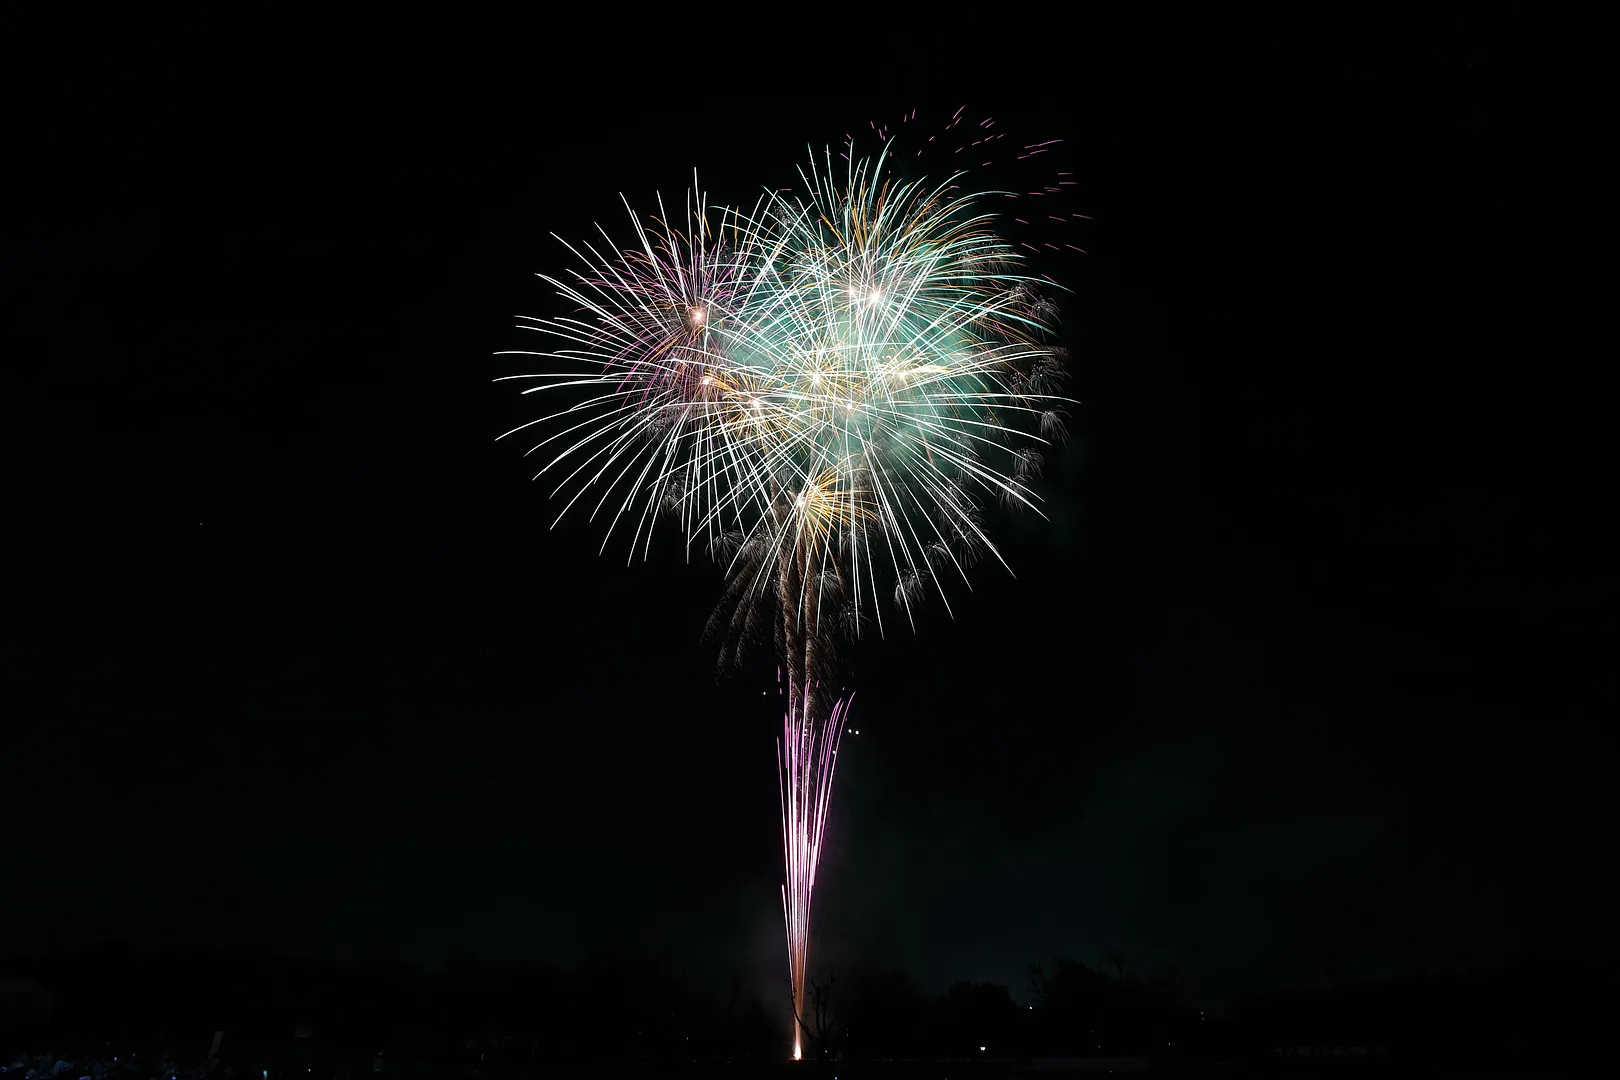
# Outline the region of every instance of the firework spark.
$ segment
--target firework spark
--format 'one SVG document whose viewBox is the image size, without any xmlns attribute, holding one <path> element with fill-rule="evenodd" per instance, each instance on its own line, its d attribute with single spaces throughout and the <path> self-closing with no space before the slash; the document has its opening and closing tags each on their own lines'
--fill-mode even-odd
<svg viewBox="0 0 1620 1080">
<path fill-rule="evenodd" d="M 771 639 L 789 695 L 781 754 L 786 882 L 783 893 L 799 1054 L 811 898 L 847 698 L 833 695 L 839 638 L 885 627 L 885 600 L 910 625 L 929 594 L 950 605 L 947 590 L 984 553 L 1007 565 L 983 529 L 983 504 L 1040 510 L 1032 484 L 1042 473 L 1041 447 L 1064 438 L 1067 399 L 1058 396 L 1066 355 L 1051 343 L 1056 310 L 1019 248 L 1001 235 L 1008 219 L 997 200 L 1027 196 L 970 183 L 959 156 L 933 181 L 904 176 L 938 135 L 911 157 L 886 144 L 876 156 L 861 157 L 851 138 L 835 158 L 830 148 L 801 168 L 798 188 L 769 188 L 749 210 L 715 207 L 694 190 L 680 215 L 631 216 L 636 243 L 619 250 L 603 231 L 601 244 L 567 245 L 582 265 L 565 279 L 541 275 L 576 310 L 568 317 L 523 320 L 550 347 L 512 352 L 548 362 L 525 391 L 569 400 L 500 437 L 538 429 L 532 448 L 566 515 L 576 507 L 606 521 L 602 544 L 627 533 L 630 558 L 648 553 L 657 517 L 676 519 L 687 548 L 712 553 L 726 567 L 726 588 L 706 631 L 725 667 L 740 664 L 752 644 Z M 1000 135 L 984 120 L 973 153 L 992 152 Z M 1021 161 L 1052 147 L 1024 145 Z M 959 108 L 945 130 L 964 122 Z"/>
</svg>

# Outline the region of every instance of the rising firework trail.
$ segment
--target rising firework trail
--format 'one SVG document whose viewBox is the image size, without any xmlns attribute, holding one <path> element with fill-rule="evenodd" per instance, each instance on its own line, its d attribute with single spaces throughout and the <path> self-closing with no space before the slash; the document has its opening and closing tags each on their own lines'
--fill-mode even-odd
<svg viewBox="0 0 1620 1080">
<path fill-rule="evenodd" d="M 798 1061 L 803 1055 L 807 965 L 809 952 L 811 902 L 829 807 L 839 743 L 852 698 L 839 698 L 825 716 L 818 716 L 812 708 L 809 687 L 801 694 L 791 685 L 788 691 L 783 735 L 778 745 L 786 881 L 782 888 L 794 1021 L 793 1058 Z"/>
<path fill-rule="evenodd" d="M 1042 449 L 1066 435 L 1065 351 L 1051 342 L 1056 314 L 1045 279 L 1026 270 L 1034 244 L 1007 237 L 1039 216 L 1002 200 L 1054 202 L 1071 183 L 996 186 L 969 181 L 1003 156 L 1026 162 L 1052 150 L 1051 142 L 1003 147 L 993 119 L 968 124 L 960 111 L 911 155 L 890 128 L 873 125 L 882 148 L 873 156 L 859 156 L 853 140 L 810 156 L 795 188 L 767 189 L 749 210 L 715 206 L 694 189 L 677 215 L 631 216 L 635 242 L 620 249 L 611 239 L 566 245 L 580 264 L 566 277 L 542 276 L 575 311 L 564 317 L 522 320 L 549 348 L 510 352 L 541 359 L 543 370 L 513 377 L 560 404 L 501 436 L 536 433 L 530 450 L 564 507 L 605 521 L 603 551 L 616 534 L 644 558 L 658 517 L 677 521 L 687 549 L 711 554 L 725 569 L 724 592 L 705 631 L 725 670 L 735 670 L 757 644 L 772 644 L 788 698 L 781 754 L 786 882 L 783 892 L 795 1018 L 795 1053 L 802 1052 L 810 903 L 828 809 L 838 739 L 848 707 L 837 664 L 840 643 L 900 620 L 914 628 L 918 606 L 935 594 L 950 612 L 948 587 L 985 555 L 1007 565 L 985 530 L 984 505 L 1038 510 Z M 929 180 L 923 157 L 931 147 L 946 162 Z"/>
</svg>

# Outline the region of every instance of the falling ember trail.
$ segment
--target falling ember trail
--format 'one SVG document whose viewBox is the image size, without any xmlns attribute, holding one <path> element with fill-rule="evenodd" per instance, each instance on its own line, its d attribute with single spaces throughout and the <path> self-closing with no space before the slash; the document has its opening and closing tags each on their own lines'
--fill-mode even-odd
<svg viewBox="0 0 1620 1080">
<path fill-rule="evenodd" d="M 794 1019 L 794 1060 L 802 1058 L 812 895 L 830 800 L 839 743 L 853 695 L 838 700 L 824 719 L 813 715 L 811 687 L 796 688 L 790 678 L 787 692 L 788 708 L 784 718 L 783 736 L 778 745 L 786 882 L 782 889 Z"/>
</svg>

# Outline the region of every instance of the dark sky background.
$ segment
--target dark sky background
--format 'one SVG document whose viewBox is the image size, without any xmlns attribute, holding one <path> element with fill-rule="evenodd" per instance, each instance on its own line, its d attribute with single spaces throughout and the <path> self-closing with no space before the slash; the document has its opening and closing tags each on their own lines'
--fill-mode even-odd
<svg viewBox="0 0 1620 1080">
<path fill-rule="evenodd" d="M 699 638 L 719 572 L 668 551 L 626 568 L 583 522 L 547 529 L 555 512 L 500 430 L 526 406 L 497 384 L 515 315 L 554 309 L 536 274 L 565 265 L 556 241 L 686 186 L 694 166 L 719 200 L 790 182 L 804 148 L 912 107 L 977 105 L 1036 138 L 1067 138 L 1093 227 L 1064 273 L 1066 334 L 1078 360 L 1076 438 L 1047 474 L 1053 522 L 993 517 L 1017 577 L 983 566 L 956 619 L 860 648 L 852 662 L 860 734 L 845 751 L 817 908 L 819 960 L 900 964 L 933 989 L 967 977 L 1023 985 L 1031 960 L 1118 949 L 1135 970 L 1176 962 L 1199 995 L 1614 946 L 1614 697 L 1599 616 L 1614 605 L 1599 394 L 1598 278 L 1583 276 L 1595 134 L 1574 119 L 1591 71 L 1569 49 L 1582 30 L 1531 21 L 1523 6 L 1470 7 L 1422 21 L 1095 15 L 1071 25 L 850 27 L 849 37 L 601 27 L 109 27 L 99 46 L 44 37 L 15 169 L 33 182 L 10 212 L 8 306 L 23 325 L 5 366 L 10 566 L 4 608 L 0 952 L 114 939 L 259 945 L 346 961 L 395 954 L 430 964 L 454 953 L 567 962 L 600 945 L 672 953 L 702 979 L 738 966 L 777 982 L 782 957 L 774 672 L 718 684 Z"/>
</svg>

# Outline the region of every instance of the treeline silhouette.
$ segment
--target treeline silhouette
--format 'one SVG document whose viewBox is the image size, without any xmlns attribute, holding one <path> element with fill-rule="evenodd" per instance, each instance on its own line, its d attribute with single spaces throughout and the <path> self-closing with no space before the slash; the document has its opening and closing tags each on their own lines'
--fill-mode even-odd
<svg viewBox="0 0 1620 1080">
<path fill-rule="evenodd" d="M 389 1061 L 474 1062 L 493 1071 L 501 1063 L 614 1059 L 780 1059 L 788 1043 L 788 988 L 751 986 L 740 975 L 721 988 L 699 991 L 667 961 L 605 953 L 570 968 L 457 960 L 434 972 L 394 961 L 344 967 L 258 952 L 205 949 L 154 951 L 108 945 L 52 954 L 0 959 L 0 1056 L 136 1043 L 158 1052 L 203 1057 L 213 1031 L 228 1032 L 228 1047 L 294 1045 L 306 1054 L 384 1055 Z M 1612 962 L 1526 964 L 1475 974 L 1417 975 L 1365 984 L 1287 990 L 1235 999 L 1219 1010 L 1191 1003 L 1175 971 L 1138 978 L 1117 955 L 1094 966 L 1066 958 L 1033 966 L 1017 1001 L 1008 986 L 963 982 L 929 995 L 903 971 L 876 969 L 818 974 L 806 1010 L 811 1056 L 859 1059 L 1018 1059 L 1095 1056 L 1193 1060 L 1308 1056 L 1507 1063 L 1562 1059 L 1599 1049 L 1613 1010 Z"/>
</svg>

